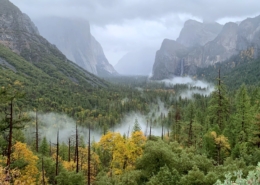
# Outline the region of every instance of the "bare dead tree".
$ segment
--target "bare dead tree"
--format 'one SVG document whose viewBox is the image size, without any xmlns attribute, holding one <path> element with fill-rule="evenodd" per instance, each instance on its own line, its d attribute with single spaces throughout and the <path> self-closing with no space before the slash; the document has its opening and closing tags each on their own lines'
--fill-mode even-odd
<svg viewBox="0 0 260 185">
<path fill-rule="evenodd" d="M 44 168 L 44 164 L 43 155 L 42 157 L 42 165 L 41 163 L 42 169 L 42 184 L 45 185 L 45 179 Z"/>
<path fill-rule="evenodd" d="M 8 144 L 7 159 L 7 164 L 8 168 L 10 166 L 11 156 L 12 139 L 13 127 L 13 99 L 11 99 L 10 106 L 10 114 L 6 113 L 7 118 L 9 114 L 10 118 L 9 116 L 9 133 Z"/>
<path fill-rule="evenodd" d="M 149 139 L 151 139 L 151 135 L 152 129 L 151 124 L 152 126 L 152 122 L 150 122 L 150 128 Z"/>
<path fill-rule="evenodd" d="M 35 139 L 36 144 L 35 142 L 36 146 L 35 145 L 36 148 L 36 152 L 40 151 L 39 150 L 39 138 L 38 125 L 38 117 L 37 108 L 36 111 L 36 129 L 35 133 L 36 141 Z"/>
<path fill-rule="evenodd" d="M 161 119 L 162 129 L 161 138 L 163 141 L 163 135 L 164 137 L 163 132 L 164 131 L 163 128 L 164 130 L 163 125 L 164 127 L 163 122 L 163 113 L 161 113 Z"/>
<path fill-rule="evenodd" d="M 49 146 L 50 146 L 49 150 L 49 154 L 50 158 L 52 154 L 52 147 L 51 149 L 52 145 L 51 141 L 49 141 Z"/>
<path fill-rule="evenodd" d="M 70 157 L 71 153 L 70 155 L 71 149 L 71 139 L 69 137 L 68 148 L 68 160 L 70 163 Z"/>
<path fill-rule="evenodd" d="M 78 139 L 78 132 L 77 123 L 76 126 L 76 142 L 75 151 L 76 165 L 76 173 L 80 172 L 79 171 L 79 157 L 78 146 L 79 148 Z"/>
<path fill-rule="evenodd" d="M 148 124 L 148 118 L 147 121 L 145 132 L 145 136 L 147 136 Z"/>
<path fill-rule="evenodd" d="M 58 171 L 59 159 L 58 161 L 59 157 L 58 159 L 59 155 L 59 130 L 57 133 L 57 140 L 56 153 L 56 171 L 55 175 L 58 176 Z"/>
<path fill-rule="evenodd" d="M 91 154 L 90 151 L 91 153 L 90 147 L 90 143 L 91 145 L 90 140 L 90 124 L 89 122 L 89 127 L 88 142 L 88 185 L 90 185 L 90 177 L 91 173 L 90 172 L 91 168 L 90 167 Z"/>
</svg>

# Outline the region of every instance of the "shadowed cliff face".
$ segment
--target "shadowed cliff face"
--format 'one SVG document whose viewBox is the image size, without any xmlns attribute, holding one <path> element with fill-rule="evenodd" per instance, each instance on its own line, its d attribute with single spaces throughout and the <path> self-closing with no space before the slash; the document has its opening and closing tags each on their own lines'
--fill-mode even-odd
<svg viewBox="0 0 260 185">
<path fill-rule="evenodd" d="M 105 56 L 103 50 L 101 46 L 91 34 L 90 29 L 89 23 L 85 20 L 81 19 L 72 19 L 53 17 L 40 19 L 35 21 L 36 24 L 39 29 L 40 33 L 52 43 L 56 45 L 66 56 L 69 59 L 78 65 L 90 72 L 97 75 L 101 76 L 112 75 L 116 75 L 117 73 L 112 66 L 108 61 Z"/>
<path fill-rule="evenodd" d="M 152 79 L 157 80 L 159 80 L 167 78 L 171 78 L 175 76 L 179 76 L 183 73 L 184 69 L 184 63 L 183 58 L 188 54 L 188 50 L 189 49 L 184 46 L 173 40 L 165 39 L 162 44 L 160 50 L 156 52 L 155 62 L 153 66 L 153 75 Z"/>
<path fill-rule="evenodd" d="M 171 40 L 163 41 L 162 45 L 159 51 L 157 51 L 153 69 L 153 79 L 159 80 L 167 78 L 172 78 L 173 76 L 196 75 L 196 70 L 198 67 L 203 68 L 216 63 L 225 61 L 232 56 L 239 54 L 247 54 L 247 57 L 255 58 L 259 56 L 258 51 L 260 47 L 260 15 L 259 17 L 247 19 L 241 22 L 240 25 L 231 22 L 224 25 L 220 32 L 216 35 L 214 39 L 203 44 L 207 39 L 214 38 L 208 36 L 213 34 L 210 34 L 201 29 L 199 34 L 202 37 L 195 37 L 195 34 L 199 30 L 198 27 L 202 25 L 194 21 L 189 21 L 183 29 L 179 38 L 175 41 Z M 195 33 L 193 33 L 192 31 L 188 32 L 187 25 L 191 31 L 193 25 L 195 28 Z M 186 52 L 180 55 L 179 52 L 186 46 Z M 177 44 L 177 42 L 182 43 L 185 45 Z"/>
</svg>

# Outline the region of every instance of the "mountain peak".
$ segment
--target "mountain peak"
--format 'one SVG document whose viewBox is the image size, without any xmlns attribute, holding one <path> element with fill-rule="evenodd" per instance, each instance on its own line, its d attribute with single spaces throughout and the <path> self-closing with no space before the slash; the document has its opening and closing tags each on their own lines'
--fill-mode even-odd
<svg viewBox="0 0 260 185">
<path fill-rule="evenodd" d="M 222 27 L 223 26 L 215 22 L 204 22 L 202 23 L 195 20 L 187 20 L 184 24 L 184 26 L 181 31 L 179 36 L 176 41 L 187 47 L 191 47 L 202 46 L 208 42 L 215 39 L 218 34 L 221 31 Z"/>
</svg>

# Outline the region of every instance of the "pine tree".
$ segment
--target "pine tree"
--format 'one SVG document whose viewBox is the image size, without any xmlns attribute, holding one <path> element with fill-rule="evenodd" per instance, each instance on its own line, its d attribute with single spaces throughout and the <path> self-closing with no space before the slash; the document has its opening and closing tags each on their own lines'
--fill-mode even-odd
<svg viewBox="0 0 260 185">
<path fill-rule="evenodd" d="M 259 148 L 260 148 L 260 114 L 258 114 L 254 123 L 252 126 L 251 142 L 256 146 Z"/>
<path fill-rule="evenodd" d="M 229 102 L 226 94 L 226 90 L 225 86 L 220 78 L 220 68 L 219 71 L 219 76 L 217 79 L 218 84 L 217 85 L 215 89 L 212 93 L 211 99 L 209 103 L 210 103 L 209 110 L 209 114 L 210 120 L 213 125 L 217 125 L 221 131 L 223 131 L 226 123 L 229 116 Z"/>
<path fill-rule="evenodd" d="M 188 127 L 187 129 L 188 137 L 187 143 L 190 147 L 193 143 L 194 134 L 193 127 L 195 115 L 195 110 L 194 103 L 192 102 L 188 104 L 187 109 L 186 118 L 188 121 Z"/>
<path fill-rule="evenodd" d="M 139 131 L 141 131 L 141 129 L 137 119 L 135 119 L 135 121 L 133 129 L 133 133 Z"/>
<path fill-rule="evenodd" d="M 44 137 L 40 145 L 39 150 L 42 155 L 47 156 L 49 155 L 49 147 L 46 137 Z"/>
<path fill-rule="evenodd" d="M 238 137 L 237 143 L 238 142 L 246 142 L 247 140 L 248 130 L 250 126 L 252 121 L 253 115 L 252 110 L 251 112 L 250 100 L 249 96 L 248 96 L 245 84 L 243 84 L 236 94 L 236 105 L 235 122 L 235 126 L 237 131 L 236 135 L 240 136 L 244 135 L 245 138 Z"/>
</svg>

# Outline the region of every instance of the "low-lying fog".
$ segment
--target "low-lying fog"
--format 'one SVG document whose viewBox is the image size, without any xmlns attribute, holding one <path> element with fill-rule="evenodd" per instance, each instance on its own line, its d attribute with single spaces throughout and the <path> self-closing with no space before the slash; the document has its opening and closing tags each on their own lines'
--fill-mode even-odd
<svg viewBox="0 0 260 185">
<path fill-rule="evenodd" d="M 131 112 L 124 115 L 122 121 L 116 124 L 117 126 L 109 130 L 111 131 L 118 132 L 122 135 L 129 136 L 133 130 L 133 127 L 136 121 L 137 121 L 140 127 L 144 134 L 148 135 L 151 125 L 151 134 L 157 136 L 161 136 L 162 129 L 160 124 L 158 121 L 162 115 L 167 117 L 169 110 L 165 107 L 163 101 L 162 103 L 158 97 L 157 104 L 151 105 L 151 110 L 148 115 L 144 115 L 138 112 Z M 48 141 L 51 141 L 52 143 L 56 143 L 57 136 L 57 132 L 59 129 L 59 138 L 61 142 L 68 142 L 68 138 L 75 138 L 76 121 L 68 116 L 64 114 L 50 113 L 38 113 L 38 118 L 40 138 L 46 137 Z M 176 78 L 159 81 L 155 81 L 159 83 L 163 83 L 167 86 L 173 86 L 177 84 L 184 84 L 188 85 L 188 88 L 180 93 L 181 94 L 176 94 L 175 98 L 180 96 L 183 98 L 191 98 L 195 94 L 199 94 L 207 96 L 214 90 L 214 86 L 211 84 L 204 81 L 194 80 L 189 77 L 174 77 Z M 31 121 L 30 126 L 25 127 L 25 133 L 26 133 L 28 142 L 33 142 L 35 133 L 35 121 Z M 88 139 L 88 128 L 84 127 L 78 126 L 80 137 L 84 138 L 86 143 Z M 101 129 L 99 130 L 91 130 L 91 140 L 99 141 L 102 135 Z M 36 112 L 30 112 L 29 114 L 33 120 L 35 120 Z M 126 97 L 122 102 L 129 101 Z"/>
</svg>

